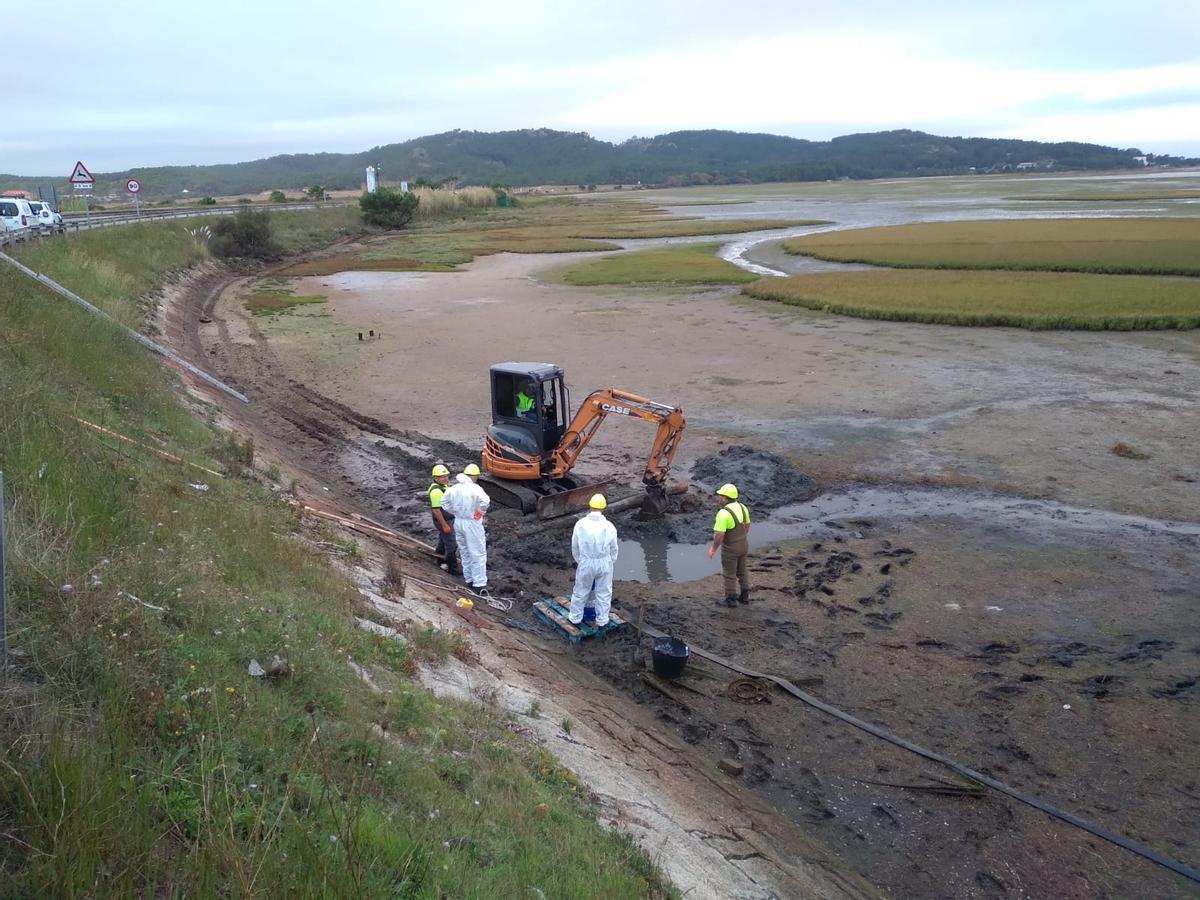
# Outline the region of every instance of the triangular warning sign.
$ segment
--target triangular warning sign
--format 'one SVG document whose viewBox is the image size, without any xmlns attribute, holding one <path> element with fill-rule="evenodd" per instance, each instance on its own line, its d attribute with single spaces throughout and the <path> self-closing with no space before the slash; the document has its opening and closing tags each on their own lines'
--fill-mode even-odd
<svg viewBox="0 0 1200 900">
<path fill-rule="evenodd" d="M 73 184 L 81 184 L 85 183 L 90 184 L 94 183 L 95 179 L 89 171 L 81 161 L 77 161 L 69 180 Z"/>
</svg>

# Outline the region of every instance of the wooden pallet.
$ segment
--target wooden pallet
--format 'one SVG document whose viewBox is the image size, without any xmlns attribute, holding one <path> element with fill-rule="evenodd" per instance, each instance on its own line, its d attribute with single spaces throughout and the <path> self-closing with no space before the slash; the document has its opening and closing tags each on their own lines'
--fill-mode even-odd
<svg viewBox="0 0 1200 900">
<path fill-rule="evenodd" d="M 596 637 L 628 626 L 628 624 L 621 616 L 610 610 L 609 623 L 598 628 L 594 623 L 582 623 L 575 625 L 568 620 L 569 602 L 566 598 L 558 597 L 536 601 L 533 606 L 533 612 L 539 619 L 557 630 L 574 643 L 578 643 L 585 638 Z"/>
</svg>

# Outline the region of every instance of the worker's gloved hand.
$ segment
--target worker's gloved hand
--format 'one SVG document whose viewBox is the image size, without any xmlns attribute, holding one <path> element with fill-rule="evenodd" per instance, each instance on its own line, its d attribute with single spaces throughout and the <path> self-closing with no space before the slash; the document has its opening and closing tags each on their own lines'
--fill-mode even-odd
<svg viewBox="0 0 1200 900">
<path fill-rule="evenodd" d="M 448 525 L 444 525 L 442 528 L 442 532 L 447 535 L 452 532 L 452 528 Z"/>
<path fill-rule="evenodd" d="M 716 546 L 710 546 L 708 552 L 708 556 L 710 559 L 713 558 L 716 552 Z"/>
<path fill-rule="evenodd" d="M 483 514 L 481 510 L 476 510 L 472 517 L 476 520 L 482 520 Z"/>
</svg>

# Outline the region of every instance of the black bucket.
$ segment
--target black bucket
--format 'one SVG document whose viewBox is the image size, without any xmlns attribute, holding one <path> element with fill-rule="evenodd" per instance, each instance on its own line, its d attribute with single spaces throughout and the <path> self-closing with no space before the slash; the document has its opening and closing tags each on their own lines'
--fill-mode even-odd
<svg viewBox="0 0 1200 900">
<path fill-rule="evenodd" d="M 688 646 L 681 640 L 671 637 L 663 637 L 655 640 L 652 650 L 654 672 L 661 677 L 668 679 L 678 678 L 683 672 L 690 654 Z"/>
</svg>

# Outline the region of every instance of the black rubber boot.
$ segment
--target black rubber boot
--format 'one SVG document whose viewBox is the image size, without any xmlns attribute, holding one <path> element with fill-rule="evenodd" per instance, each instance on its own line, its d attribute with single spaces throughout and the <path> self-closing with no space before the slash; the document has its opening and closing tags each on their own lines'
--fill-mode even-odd
<svg viewBox="0 0 1200 900">
<path fill-rule="evenodd" d="M 749 592 L 749 588 L 745 588 L 741 590 L 736 602 L 744 605 L 748 605 L 750 601 Z"/>
<path fill-rule="evenodd" d="M 717 601 L 719 606 L 720 605 L 733 608 L 738 605 L 738 599 L 737 595 L 730 594 L 725 596 L 724 600 Z"/>
</svg>

